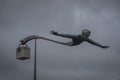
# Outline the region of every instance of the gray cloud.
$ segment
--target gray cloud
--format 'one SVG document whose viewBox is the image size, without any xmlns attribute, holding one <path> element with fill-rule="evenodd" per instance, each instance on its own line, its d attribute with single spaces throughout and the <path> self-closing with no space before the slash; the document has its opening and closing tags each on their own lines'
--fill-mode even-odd
<svg viewBox="0 0 120 80">
<path fill-rule="evenodd" d="M 29 35 L 41 35 L 58 40 L 64 41 L 68 41 L 70 39 L 65 39 L 49 35 L 49 31 L 54 30 L 62 33 L 75 34 L 81 34 L 82 29 L 86 28 L 91 30 L 92 34 L 90 38 L 95 40 L 102 44 L 111 46 L 109 49 L 105 50 L 102 49 L 85 42 L 78 46 L 73 47 L 69 47 L 50 42 L 45 41 L 41 40 L 38 40 L 37 49 L 37 79 L 46 80 L 102 80 L 120 80 L 120 68 L 119 70 L 120 65 L 119 52 L 120 52 L 119 47 L 119 43 L 120 39 L 119 37 L 120 31 L 119 33 L 120 25 L 120 12 L 119 7 L 120 1 L 116 0 L 42 0 L 38 1 L 26 0 L 0 0 L 0 37 L 1 37 L 0 42 L 0 55 L 1 53 L 0 60 L 0 80 L 33 80 L 33 63 L 34 41 L 29 42 L 28 44 L 31 48 L 31 59 L 24 61 L 20 61 L 16 59 L 15 51 L 17 47 L 20 40 Z"/>
</svg>

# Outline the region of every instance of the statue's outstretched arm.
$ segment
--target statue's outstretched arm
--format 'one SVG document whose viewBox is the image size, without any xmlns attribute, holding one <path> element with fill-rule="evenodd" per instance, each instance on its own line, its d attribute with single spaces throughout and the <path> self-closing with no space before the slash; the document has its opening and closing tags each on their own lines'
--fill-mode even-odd
<svg viewBox="0 0 120 80">
<path fill-rule="evenodd" d="M 86 41 L 96 46 L 103 48 L 109 48 L 109 46 L 104 46 L 88 38 L 87 40 L 86 38 Z"/>
<path fill-rule="evenodd" d="M 77 36 L 75 35 L 63 34 L 61 34 L 57 32 L 53 31 L 49 32 L 54 35 L 55 35 L 68 38 L 73 38 Z"/>
</svg>

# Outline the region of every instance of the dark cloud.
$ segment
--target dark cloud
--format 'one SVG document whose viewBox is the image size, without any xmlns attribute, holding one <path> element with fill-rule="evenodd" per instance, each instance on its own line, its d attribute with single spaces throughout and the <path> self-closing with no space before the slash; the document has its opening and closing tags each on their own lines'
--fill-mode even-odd
<svg viewBox="0 0 120 80">
<path fill-rule="evenodd" d="M 109 49 L 105 50 L 102 49 L 85 42 L 78 46 L 73 47 L 69 47 L 54 43 L 42 40 L 38 40 L 37 49 L 37 79 L 46 80 L 102 80 L 120 80 L 120 68 L 119 70 L 120 65 L 119 52 L 120 52 L 119 47 L 119 43 L 120 39 L 119 37 L 120 31 L 119 33 L 120 25 L 120 10 L 119 6 L 120 2 L 119 0 L 42 0 L 38 1 L 28 0 L 0 0 L 0 38 L 1 36 L 0 43 L 0 52 L 1 56 L 0 57 L 0 80 L 33 80 L 33 63 L 34 41 L 29 42 L 28 44 L 31 48 L 31 59 L 24 61 L 20 61 L 16 59 L 15 51 L 18 46 L 19 41 L 25 37 L 32 35 L 41 35 L 58 40 L 64 41 L 68 41 L 70 39 L 65 39 L 58 37 L 50 36 L 48 31 L 55 30 L 62 33 L 77 34 L 81 33 L 82 29 L 86 28 L 91 30 L 92 34 L 90 38 L 95 40 L 104 45 L 108 45 L 112 46 Z"/>
</svg>

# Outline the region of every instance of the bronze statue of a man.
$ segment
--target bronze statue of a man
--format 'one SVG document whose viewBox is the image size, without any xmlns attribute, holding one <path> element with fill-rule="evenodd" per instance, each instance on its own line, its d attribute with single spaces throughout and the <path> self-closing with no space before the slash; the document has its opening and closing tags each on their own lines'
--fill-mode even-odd
<svg viewBox="0 0 120 80">
<path fill-rule="evenodd" d="M 91 33 L 89 30 L 85 29 L 83 29 L 82 32 L 82 34 L 75 35 L 65 34 L 61 34 L 55 31 L 51 31 L 51 34 L 63 37 L 67 38 L 71 38 L 72 40 L 71 44 L 73 45 L 71 46 L 75 46 L 80 44 L 85 41 L 90 43 L 94 45 L 99 47 L 107 49 L 105 48 L 109 48 L 109 46 L 104 46 L 90 39 L 89 37 Z"/>
</svg>

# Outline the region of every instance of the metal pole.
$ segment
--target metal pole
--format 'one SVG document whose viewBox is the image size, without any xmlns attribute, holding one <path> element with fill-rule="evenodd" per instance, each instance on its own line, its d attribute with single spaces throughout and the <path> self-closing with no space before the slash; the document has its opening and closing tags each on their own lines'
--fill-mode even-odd
<svg viewBox="0 0 120 80">
<path fill-rule="evenodd" d="M 36 80 L 36 46 L 37 48 L 36 43 L 36 38 L 35 41 L 35 45 L 34 54 L 35 52 L 34 59 L 34 80 Z"/>
</svg>

